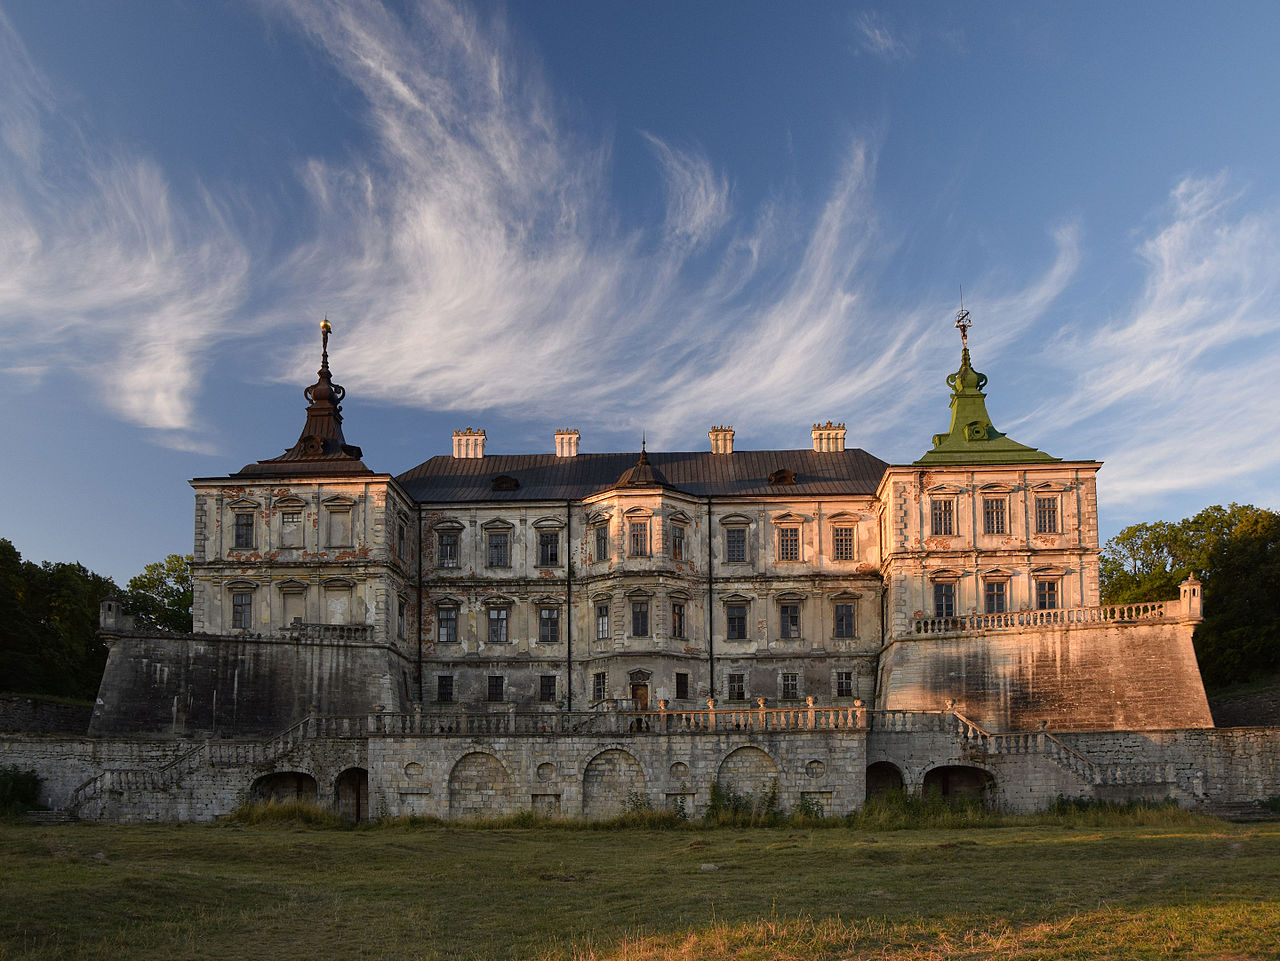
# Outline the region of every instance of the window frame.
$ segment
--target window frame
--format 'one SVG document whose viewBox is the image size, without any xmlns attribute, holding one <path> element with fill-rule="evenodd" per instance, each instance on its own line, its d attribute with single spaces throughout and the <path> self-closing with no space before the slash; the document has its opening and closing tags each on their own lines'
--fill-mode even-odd
<svg viewBox="0 0 1280 961">
<path fill-rule="evenodd" d="M 486 703 L 502 703 L 506 701 L 505 675 L 487 675 Z"/>
<path fill-rule="evenodd" d="M 538 607 L 539 630 L 538 637 L 539 643 L 548 644 L 558 644 L 561 639 L 560 623 L 561 619 L 559 606 L 543 604 Z"/>
<path fill-rule="evenodd" d="M 672 560 L 678 561 L 682 561 L 686 559 L 686 525 L 679 523 L 672 524 L 671 556 Z"/>
<path fill-rule="evenodd" d="M 1003 576 L 998 577 L 988 576 L 983 579 L 983 614 L 1003 614 L 1009 612 L 1009 594 L 1010 578 Z"/>
<path fill-rule="evenodd" d="M 646 598 L 630 598 L 631 628 L 630 637 L 651 637 L 650 599 Z"/>
<path fill-rule="evenodd" d="M 324 504 L 326 547 L 335 548 L 348 548 L 354 546 L 355 539 L 353 509 L 353 505 L 349 503 Z"/>
<path fill-rule="evenodd" d="M 856 535 L 857 527 L 853 524 L 837 524 L 832 526 L 832 560 L 844 562 L 856 560 Z"/>
<path fill-rule="evenodd" d="M 593 702 L 598 703 L 608 699 L 608 676 L 607 672 L 594 672 L 592 678 L 592 698 Z"/>
<path fill-rule="evenodd" d="M 539 703 L 553 703 L 557 702 L 558 675 L 540 675 L 539 690 Z"/>
<path fill-rule="evenodd" d="M 435 675 L 437 680 L 436 703 L 455 703 L 455 680 L 454 675 L 450 674 Z"/>
<path fill-rule="evenodd" d="M 802 622 L 801 617 L 802 605 L 799 599 L 787 598 L 779 601 L 778 605 L 779 621 L 779 637 L 783 639 L 800 639 L 802 635 Z"/>
<path fill-rule="evenodd" d="M 456 530 L 436 530 L 437 542 L 437 567 L 447 569 L 455 569 L 460 567 L 461 532 Z"/>
<path fill-rule="evenodd" d="M 606 601 L 597 601 L 595 605 L 596 623 L 596 640 L 609 640 L 612 636 L 611 613 L 611 605 Z"/>
<path fill-rule="evenodd" d="M 303 547 L 304 531 L 303 521 L 304 515 L 302 507 L 291 506 L 280 510 L 280 548 L 285 549 L 298 549 Z"/>
<path fill-rule="evenodd" d="M 439 603 L 436 608 L 437 621 L 436 628 L 437 643 L 449 644 L 458 642 L 459 606 L 455 603 Z M 451 637 L 445 637 L 445 624 L 452 624 Z"/>
<path fill-rule="evenodd" d="M 956 529 L 956 514 L 957 498 L 951 494 L 930 495 L 930 536 L 954 536 Z"/>
<path fill-rule="evenodd" d="M 407 601 L 402 597 L 397 597 L 397 639 L 404 639 L 406 635 L 407 609 Z"/>
<path fill-rule="evenodd" d="M 776 560 L 781 563 L 797 563 L 802 561 L 802 537 L 801 524 L 789 523 L 777 526 Z"/>
<path fill-rule="evenodd" d="M 486 567 L 500 569 L 511 568 L 512 531 L 510 528 L 486 530 Z"/>
<path fill-rule="evenodd" d="M 650 517 L 628 517 L 627 522 L 627 545 L 629 557 L 647 557 L 651 555 L 650 529 L 651 531 Z"/>
<path fill-rule="evenodd" d="M 1034 580 L 1035 609 L 1039 611 L 1062 610 L 1061 597 L 1061 591 L 1062 577 L 1055 575 L 1036 575 Z"/>
<path fill-rule="evenodd" d="M 857 622 L 856 603 L 851 599 L 838 599 L 833 602 L 833 619 L 832 623 L 833 637 L 838 638 L 857 638 Z"/>
<path fill-rule="evenodd" d="M 689 690 L 689 683 L 690 675 L 686 672 L 675 672 L 675 698 L 678 700 L 686 700 L 690 697 Z"/>
<path fill-rule="evenodd" d="M 556 530 L 538 530 L 538 567 L 561 567 L 560 556 L 560 532 Z"/>
<path fill-rule="evenodd" d="M 982 531 L 985 536 L 1008 536 L 1009 530 L 1008 516 L 1009 510 L 1009 500 L 1006 494 L 981 494 L 983 523 Z"/>
<path fill-rule="evenodd" d="M 724 564 L 749 564 L 748 533 L 748 528 L 745 524 L 741 525 L 726 525 L 724 529 L 725 547 Z"/>
<path fill-rule="evenodd" d="M 486 642 L 490 644 L 505 644 L 510 643 L 510 620 L 511 606 L 504 604 L 491 604 L 486 607 Z M 500 631 L 501 637 L 495 638 L 495 625 L 500 625 Z"/>
<path fill-rule="evenodd" d="M 835 673 L 835 697 L 845 697 L 847 698 L 855 696 L 855 685 L 854 672 L 851 670 L 837 670 Z"/>
<path fill-rule="evenodd" d="M 253 600 L 254 590 L 246 588 L 233 588 L 231 590 L 231 630 L 252 630 L 253 624 Z"/>
<path fill-rule="evenodd" d="M 725 601 L 726 633 L 726 640 L 745 640 L 749 639 L 750 604 L 746 601 Z M 741 610 L 740 614 L 732 613 L 736 610 Z M 740 629 L 735 632 L 735 625 Z"/>
<path fill-rule="evenodd" d="M 671 637 L 678 639 L 686 639 L 686 613 L 685 604 L 683 600 L 672 601 L 671 608 L 671 614 L 672 618 L 671 627 Z"/>
<path fill-rule="evenodd" d="M 779 673 L 780 699 L 786 701 L 801 700 L 800 672 L 784 671 Z"/>
<path fill-rule="evenodd" d="M 726 699 L 734 702 L 747 701 L 746 676 L 745 672 L 733 672 L 726 675 Z"/>
<path fill-rule="evenodd" d="M 1033 509 L 1035 517 L 1034 529 L 1037 535 L 1056 534 L 1062 533 L 1061 514 L 1061 499 L 1060 494 L 1056 493 L 1034 493 L 1033 498 Z"/>
<path fill-rule="evenodd" d="M 953 578 L 932 580 L 933 608 L 933 618 L 955 618 L 958 605 L 958 581 Z"/>
<path fill-rule="evenodd" d="M 251 550 L 255 548 L 256 542 L 256 515 L 254 511 L 244 510 L 234 510 L 233 515 L 233 533 L 232 550 Z"/>
<path fill-rule="evenodd" d="M 609 560 L 611 555 L 609 529 L 608 521 L 595 524 L 595 561 L 600 562 Z"/>
</svg>

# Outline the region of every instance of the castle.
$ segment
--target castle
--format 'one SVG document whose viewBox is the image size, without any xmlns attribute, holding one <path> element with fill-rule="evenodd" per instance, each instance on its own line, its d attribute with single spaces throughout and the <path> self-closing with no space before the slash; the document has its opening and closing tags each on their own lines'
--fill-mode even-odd
<svg viewBox="0 0 1280 961">
<path fill-rule="evenodd" d="M 484 429 L 455 431 L 451 451 L 394 476 L 373 471 L 342 434 L 342 390 L 329 369 L 327 320 L 322 326 L 322 359 L 296 445 L 227 476 L 195 479 L 193 634 L 140 632 L 114 601 L 104 605 L 102 628 L 112 647 L 87 739 L 56 749 L 6 742 L 45 772 L 50 803 L 86 816 L 114 819 L 211 819 L 250 799 L 303 797 L 334 805 L 352 817 L 418 815 L 458 818 L 528 810 L 563 816 L 605 817 L 636 801 L 700 811 L 714 785 L 843 814 L 888 788 L 978 796 L 1013 809 L 1037 808 L 1058 796 L 1161 797 L 1216 810 L 1280 794 L 1280 744 L 1273 729 L 1214 730 L 1190 640 L 1202 608 L 1198 581 L 1184 582 L 1179 599 L 1118 607 L 1099 606 L 1096 461 L 1066 461 L 1013 441 L 995 428 L 967 345 L 968 313 L 960 312 L 960 366 L 949 376 L 951 424 L 913 464 L 892 465 L 847 444 L 845 424 L 814 424 L 811 449 L 737 451 L 731 426 L 712 427 L 704 452 L 580 452 L 578 430 L 558 430 L 549 454 L 490 454 Z"/>
</svg>

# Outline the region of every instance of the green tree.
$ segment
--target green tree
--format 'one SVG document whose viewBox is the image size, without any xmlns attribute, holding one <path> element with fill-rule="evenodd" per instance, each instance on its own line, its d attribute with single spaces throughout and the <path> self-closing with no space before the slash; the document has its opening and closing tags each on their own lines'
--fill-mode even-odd
<svg viewBox="0 0 1280 961">
<path fill-rule="evenodd" d="M 74 563 L 34 563 L 23 560 L 11 542 L 0 538 L 0 684 L 10 691 L 87 698 L 95 697 L 108 650 L 97 636 L 100 603 L 106 596 L 117 592 L 113 581 Z"/>
<path fill-rule="evenodd" d="M 193 625 L 192 616 L 193 593 L 190 566 L 193 559 L 192 555 L 170 554 L 162 560 L 146 565 L 141 573 L 130 579 L 124 598 L 125 607 L 137 620 L 137 626 L 190 634 Z"/>
<path fill-rule="evenodd" d="M 1109 540 L 1101 553 L 1100 568 L 1103 603 L 1112 604 L 1176 598 L 1179 584 L 1193 573 L 1202 578 L 1205 619 L 1195 633 L 1195 644 L 1204 680 L 1211 686 L 1230 684 L 1280 670 L 1280 608 L 1274 603 L 1280 592 L 1280 513 L 1252 506 L 1234 504 L 1210 506 L 1183 521 L 1142 523 L 1126 528 Z"/>
</svg>

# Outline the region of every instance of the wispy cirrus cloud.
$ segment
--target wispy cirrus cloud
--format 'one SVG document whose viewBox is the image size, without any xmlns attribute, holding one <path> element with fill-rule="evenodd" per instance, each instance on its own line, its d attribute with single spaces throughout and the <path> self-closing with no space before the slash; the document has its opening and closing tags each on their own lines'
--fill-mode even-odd
<svg viewBox="0 0 1280 961">
<path fill-rule="evenodd" d="M 0 354 L 9 359 L 5 367 L 30 387 L 53 368 L 72 369 L 97 385 L 102 402 L 127 421 L 155 430 L 160 443 L 189 450 L 204 446 L 191 432 L 196 423 L 196 391 L 203 373 L 198 353 L 216 341 L 242 297 L 247 267 L 247 255 L 210 197 L 197 209 L 178 210 L 163 172 L 151 161 L 118 148 L 90 145 L 86 132 L 58 112 L 57 98 L 0 12 Z"/>
<path fill-rule="evenodd" d="M 861 11 L 854 18 L 853 22 L 861 50 L 886 60 L 899 60 L 911 58 L 912 54 L 910 47 L 903 39 L 893 32 L 883 16 L 873 11 Z"/>
<path fill-rule="evenodd" d="M 1109 497 L 1126 502 L 1228 482 L 1280 466 L 1280 446 L 1271 441 L 1268 425 L 1280 423 L 1280 394 L 1273 385 L 1280 358 L 1280 208 L 1241 212 L 1243 190 L 1224 172 L 1213 177 L 1185 177 L 1173 189 L 1159 223 L 1135 250 L 1146 275 L 1141 293 L 1121 316 L 1095 328 L 1063 335 L 1051 349 L 1075 375 L 1069 395 L 1036 415 L 1046 429 L 1087 439 L 1109 467 L 1103 476 Z"/>
<path fill-rule="evenodd" d="M 794 438 L 795 424 L 861 403 L 901 404 L 920 368 L 901 362 L 921 350 L 924 326 L 937 323 L 930 304 L 893 312 L 876 309 L 874 288 L 889 241 L 881 229 L 874 196 L 875 148 L 854 137 L 831 190 L 810 216 L 802 204 L 766 203 L 760 210 L 734 210 L 732 183 L 700 151 L 679 149 L 652 133 L 645 134 L 664 179 L 667 210 L 659 233 L 649 235 L 617 224 L 606 175 L 609 145 L 585 141 L 559 125 L 555 98 L 535 73 L 516 72 L 520 59 L 503 29 L 446 3 L 424 3 L 405 22 L 374 2 L 341 5 L 284 0 L 273 6 L 300 28 L 367 100 L 369 128 L 383 150 L 347 166 L 309 164 L 305 175 L 323 219 L 315 237 L 283 269 L 291 288 L 308 290 L 336 316 L 358 318 L 343 339 L 344 378 L 364 394 L 441 411 L 487 409 L 620 427 L 644 424 L 659 443 L 691 437 L 717 418 L 739 417 L 766 439 L 783 424 Z M 1010 312 L 1032 318 L 1075 267 L 1070 252 L 1024 292 L 1010 295 Z"/>
</svg>

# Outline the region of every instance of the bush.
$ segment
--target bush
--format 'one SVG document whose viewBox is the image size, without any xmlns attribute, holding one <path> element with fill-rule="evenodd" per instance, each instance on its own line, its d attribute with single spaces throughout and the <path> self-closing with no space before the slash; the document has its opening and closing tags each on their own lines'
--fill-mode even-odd
<svg viewBox="0 0 1280 961">
<path fill-rule="evenodd" d="M 307 801 L 270 801 L 242 805 L 225 819 L 229 823 L 243 826 L 260 825 L 279 825 L 318 828 L 352 828 L 353 824 L 340 817 L 336 812 Z"/>
<path fill-rule="evenodd" d="M 712 783 L 708 806 L 703 817 L 703 825 L 719 827 L 770 827 L 782 824 L 784 819 L 777 802 L 777 782 L 774 778 L 768 790 L 758 797 L 748 793 L 739 793 L 720 784 L 718 780 Z"/>
<path fill-rule="evenodd" d="M 33 770 L 21 770 L 14 765 L 0 767 L 0 816 L 11 817 L 20 815 L 33 808 L 38 807 L 38 798 L 42 778 Z"/>
</svg>

